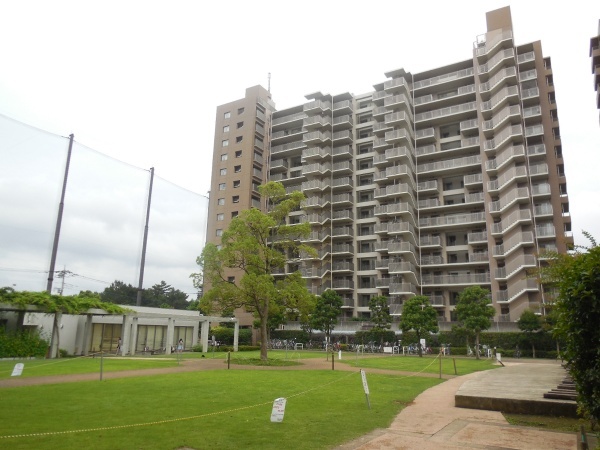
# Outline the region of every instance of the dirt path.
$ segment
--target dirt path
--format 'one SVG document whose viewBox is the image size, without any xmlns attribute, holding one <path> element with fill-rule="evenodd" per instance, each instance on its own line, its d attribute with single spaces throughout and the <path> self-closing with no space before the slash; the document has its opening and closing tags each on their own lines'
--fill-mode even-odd
<svg viewBox="0 0 600 450">
<path fill-rule="evenodd" d="M 103 372 L 103 380 L 134 377 L 209 370 L 227 370 L 227 362 L 222 359 L 203 358 L 182 360 L 180 365 L 173 367 L 107 372 Z M 16 377 L 0 380 L 0 388 L 66 383 L 84 381 L 92 381 L 100 379 L 99 373 L 88 373 L 86 374 L 71 374 L 35 377 Z M 323 358 L 310 358 L 308 359 L 299 359 L 300 365 L 284 366 L 262 366 L 230 364 L 230 370 L 332 370 L 331 360 L 327 361 Z M 418 375 L 413 372 L 401 372 L 394 370 L 377 369 L 369 368 L 367 372 L 374 373 L 396 375 Z M 358 371 L 359 369 L 337 360 L 334 363 L 334 370 L 351 371 Z M 438 378 L 439 374 L 418 373 L 419 376 Z M 452 376 L 443 375 L 444 379 L 453 378 Z"/>
</svg>

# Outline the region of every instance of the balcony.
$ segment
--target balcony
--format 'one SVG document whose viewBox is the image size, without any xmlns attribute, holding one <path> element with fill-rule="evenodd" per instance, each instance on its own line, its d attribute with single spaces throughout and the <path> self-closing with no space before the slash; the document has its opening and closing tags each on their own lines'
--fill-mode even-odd
<svg viewBox="0 0 600 450">
<path fill-rule="evenodd" d="M 520 162 L 525 160 L 525 150 L 523 145 L 514 146 L 508 147 L 498 154 L 495 159 L 488 160 L 486 163 L 486 171 L 491 172 L 495 172 L 501 169 L 510 162 Z"/>
<path fill-rule="evenodd" d="M 333 111 L 337 113 L 350 114 L 353 112 L 352 103 L 350 100 L 342 100 L 344 101 L 337 102 L 333 104 Z"/>
<path fill-rule="evenodd" d="M 312 116 L 306 118 L 303 123 L 305 129 L 308 130 L 316 129 L 324 127 L 329 127 L 331 124 L 331 116 Z M 275 134 L 273 134 L 273 138 L 275 138 Z"/>
<path fill-rule="evenodd" d="M 421 174 L 424 173 L 431 173 L 441 171 L 463 170 L 469 167 L 481 167 L 481 155 L 475 155 L 457 159 L 421 164 L 417 165 L 417 173 Z"/>
<path fill-rule="evenodd" d="M 439 217 L 419 218 L 419 227 L 450 227 L 459 225 L 470 224 L 485 223 L 485 213 L 480 213 L 462 214 L 450 215 Z"/>
<path fill-rule="evenodd" d="M 521 201 L 525 201 L 529 200 L 529 188 L 525 187 L 521 188 L 515 188 L 510 191 L 505 195 L 501 197 L 499 201 L 489 203 L 489 209 L 490 213 L 500 213 L 508 208 L 514 204 Z"/>
<path fill-rule="evenodd" d="M 384 91 L 391 93 L 402 91 L 409 92 L 408 82 L 403 78 L 394 78 L 396 79 L 389 80 L 384 82 Z"/>
<path fill-rule="evenodd" d="M 290 155 L 294 153 L 299 150 L 303 149 L 307 146 L 303 141 L 294 142 L 281 145 L 273 146 L 271 149 L 271 155 Z"/>
<path fill-rule="evenodd" d="M 529 231 L 525 231 L 517 234 L 512 237 L 500 245 L 494 246 L 492 253 L 494 257 L 499 257 L 503 258 L 509 255 L 517 249 L 524 246 L 530 246 L 535 243 L 534 238 L 533 232 Z"/>
<path fill-rule="evenodd" d="M 335 132 L 333 135 L 333 139 L 334 145 L 336 145 L 347 144 L 352 143 L 353 139 L 351 131 L 347 130 L 343 130 L 341 131 Z"/>
<path fill-rule="evenodd" d="M 351 158 L 352 158 L 352 147 L 349 145 L 335 145 L 337 146 L 333 148 L 332 156 L 333 155 L 334 160 L 340 159 Z"/>
<path fill-rule="evenodd" d="M 405 195 L 413 197 L 413 190 L 408 184 L 404 183 L 404 184 L 393 185 L 389 185 L 383 188 L 375 190 L 374 199 L 392 198 Z"/>
<path fill-rule="evenodd" d="M 468 233 L 467 241 L 469 245 L 478 244 L 487 244 L 487 232 L 475 232 L 473 233 Z"/>
<path fill-rule="evenodd" d="M 331 154 L 331 147 L 323 147 L 325 148 L 317 147 L 312 147 L 303 150 L 301 158 L 303 162 L 314 160 L 319 160 L 328 158 Z"/>
<path fill-rule="evenodd" d="M 467 78 L 473 77 L 474 72 L 472 68 L 471 68 L 461 70 L 418 81 L 413 84 L 413 89 L 416 90 L 425 88 L 431 86 L 453 82 Z"/>
<path fill-rule="evenodd" d="M 428 285 L 437 286 L 449 286 L 466 285 L 491 284 L 490 272 L 478 274 L 457 274 L 435 275 L 423 275 L 421 282 L 422 286 Z"/>
<path fill-rule="evenodd" d="M 300 112 L 302 113 L 298 113 L 285 116 L 276 118 L 273 119 L 272 124 L 273 128 L 279 125 L 289 124 L 287 125 L 296 124 L 300 124 L 306 116 L 305 112 Z"/>
<path fill-rule="evenodd" d="M 331 140 L 331 133 L 328 131 L 324 132 L 320 131 L 315 131 L 304 134 L 303 139 L 304 144 L 320 145 Z"/>
<path fill-rule="evenodd" d="M 423 249 L 429 247 L 441 247 L 441 240 L 440 236 L 436 236 L 426 235 L 421 237 L 419 242 L 419 246 Z"/>
<path fill-rule="evenodd" d="M 323 114 L 326 111 L 331 111 L 331 102 L 329 101 L 316 100 L 308 103 L 303 106 L 304 113 L 307 115 Z"/>
<path fill-rule="evenodd" d="M 477 111 L 477 102 L 470 102 L 468 103 L 462 104 L 435 110 L 417 114 L 415 116 L 415 123 L 434 120 L 440 118 L 452 116 L 460 116 L 473 111 Z"/>
<path fill-rule="evenodd" d="M 399 129 L 391 131 L 385 133 L 385 141 L 392 144 L 396 144 L 403 141 L 408 141 L 406 142 L 411 143 L 413 139 L 412 134 L 409 130 L 405 129 Z"/>
<path fill-rule="evenodd" d="M 488 191 L 493 192 L 501 190 L 508 185 L 513 183 L 517 183 L 520 181 L 526 181 L 527 177 L 527 168 L 524 166 L 516 166 L 511 168 L 505 172 L 496 180 L 491 181 L 487 183 Z"/>
<path fill-rule="evenodd" d="M 495 223 L 492 227 L 491 234 L 494 236 L 505 234 L 512 229 L 518 225 L 529 225 L 532 221 L 531 213 L 529 209 L 526 210 L 521 210 L 515 211 L 505 218 L 499 223 Z"/>
</svg>

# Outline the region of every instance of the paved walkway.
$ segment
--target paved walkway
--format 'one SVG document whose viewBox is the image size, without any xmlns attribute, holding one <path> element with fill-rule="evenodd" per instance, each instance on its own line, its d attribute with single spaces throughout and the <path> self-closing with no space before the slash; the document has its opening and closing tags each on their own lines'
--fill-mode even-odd
<svg viewBox="0 0 600 450">
<path fill-rule="evenodd" d="M 455 378 L 429 389 L 417 397 L 413 403 L 401 411 L 388 429 L 375 431 L 354 441 L 337 448 L 345 450 L 381 450 L 385 449 L 454 450 L 469 448 L 483 449 L 562 450 L 577 449 L 577 435 L 573 433 L 560 433 L 509 425 L 500 412 L 455 407 L 454 396 L 465 382 L 473 383 L 486 372 L 481 372 Z M 545 367 L 531 363 L 530 385 L 537 385 L 535 373 L 543 371 Z M 510 384 L 511 380 L 507 376 L 504 380 L 505 385 Z M 495 371 L 499 376 L 504 369 L 500 368 Z"/>
</svg>

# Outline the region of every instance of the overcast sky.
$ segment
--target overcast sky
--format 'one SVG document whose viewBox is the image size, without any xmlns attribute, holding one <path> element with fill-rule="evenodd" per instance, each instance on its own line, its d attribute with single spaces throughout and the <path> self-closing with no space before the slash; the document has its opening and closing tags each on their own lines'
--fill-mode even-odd
<svg viewBox="0 0 600 450">
<path fill-rule="evenodd" d="M 16 284 L 18 289 L 44 290 L 46 275 L 29 272 L 47 270 L 66 149 L 65 136 L 73 133 L 78 144 L 78 171 L 72 170 L 73 187 L 66 199 L 65 214 L 71 214 L 62 231 L 72 239 L 62 238 L 57 264 L 82 276 L 69 279 L 73 294 L 81 289 L 102 290 L 106 285 L 82 277 L 112 282 L 117 272 L 123 281 L 137 285 L 149 167 L 154 167 L 157 175 L 156 214 L 151 215 L 149 257 L 152 262 L 145 277 L 146 287 L 163 280 L 186 292 L 194 291 L 188 278 L 204 240 L 206 198 L 210 183 L 216 106 L 240 98 L 248 86 L 267 83 L 271 72 L 271 92 L 279 110 L 305 102 L 304 95 L 318 90 L 327 93 L 366 93 L 385 79 L 384 72 L 401 67 L 413 73 L 472 58 L 472 42 L 486 31 L 485 13 L 509 3 L 495 0 L 410 2 L 396 1 L 227 1 L 50 1 L 2 0 L 0 8 L 0 114 L 49 132 L 44 134 L 5 120 L 1 130 L 0 217 L 0 286 Z M 541 39 L 544 56 L 551 56 L 575 242 L 585 244 L 580 232 L 585 229 L 600 239 L 600 133 L 589 51 L 590 38 L 598 33 L 600 3 L 580 0 L 561 2 L 530 0 L 511 4 L 515 40 L 518 45 Z M 39 198 L 39 190 L 49 197 L 34 204 L 28 198 Z M 44 141 L 44 157 L 33 156 Z M 7 165 L 6 160 L 22 169 L 26 176 Z M 15 136 L 26 136 L 27 142 L 15 141 Z"/>
</svg>

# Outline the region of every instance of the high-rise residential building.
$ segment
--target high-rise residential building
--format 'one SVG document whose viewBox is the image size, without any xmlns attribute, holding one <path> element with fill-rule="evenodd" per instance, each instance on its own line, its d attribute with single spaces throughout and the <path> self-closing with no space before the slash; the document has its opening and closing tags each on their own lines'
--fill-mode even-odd
<svg viewBox="0 0 600 450">
<path fill-rule="evenodd" d="M 517 320 L 527 307 L 544 313 L 545 292 L 527 272 L 543 263 L 545 250 L 565 252 L 572 242 L 566 180 L 550 58 L 543 56 L 540 41 L 518 45 L 514 41 L 509 7 L 487 13 L 487 33 L 477 37 L 472 50 L 472 58 L 419 73 L 398 69 L 385 73 L 385 79 L 373 85 L 374 91 L 358 95 L 312 93 L 304 104 L 276 111 L 266 90 L 260 87 L 249 88 L 244 99 L 218 107 L 207 241 L 219 244 L 219 233 L 240 209 L 260 206 L 256 186 L 267 179 L 282 182 L 288 191 L 301 190 L 307 196 L 303 210 L 290 214 L 289 223 L 309 221 L 314 229 L 306 241 L 315 247 L 319 256 L 300 255 L 288 263 L 286 272 L 300 270 L 311 292 L 318 294 L 331 287 L 344 298 L 343 318 L 369 317 L 368 299 L 379 294 L 388 297 L 392 314 L 401 314 L 403 301 L 414 295 L 427 295 L 442 321 L 455 321 L 454 307 L 463 288 L 478 285 L 490 290 L 498 322 Z M 240 134 L 240 121 L 248 128 Z"/>
<path fill-rule="evenodd" d="M 590 56 L 592 60 L 592 73 L 594 76 L 593 82 L 596 93 L 596 100 L 597 108 L 600 109 L 600 20 L 599 20 L 597 36 L 591 38 L 590 43 Z"/>
</svg>

